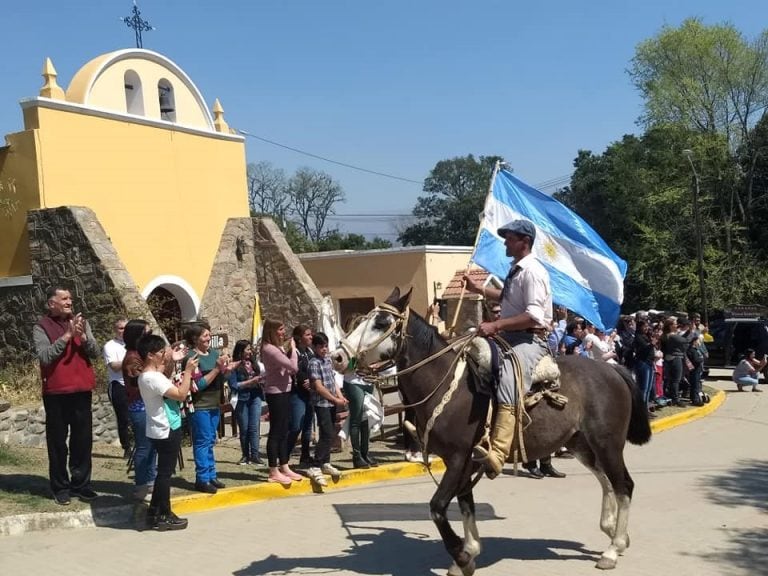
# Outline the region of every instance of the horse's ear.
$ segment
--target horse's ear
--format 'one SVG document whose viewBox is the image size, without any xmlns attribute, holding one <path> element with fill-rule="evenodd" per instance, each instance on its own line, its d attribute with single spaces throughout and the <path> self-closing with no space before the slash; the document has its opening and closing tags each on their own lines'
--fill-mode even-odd
<svg viewBox="0 0 768 576">
<path fill-rule="evenodd" d="M 386 304 L 395 305 L 397 304 L 400 298 L 400 291 L 399 287 L 395 287 L 392 292 L 387 298 L 385 301 Z"/>
<path fill-rule="evenodd" d="M 408 306 L 411 298 L 413 288 L 411 287 L 397 302 L 397 308 L 401 311 L 405 310 Z"/>
</svg>

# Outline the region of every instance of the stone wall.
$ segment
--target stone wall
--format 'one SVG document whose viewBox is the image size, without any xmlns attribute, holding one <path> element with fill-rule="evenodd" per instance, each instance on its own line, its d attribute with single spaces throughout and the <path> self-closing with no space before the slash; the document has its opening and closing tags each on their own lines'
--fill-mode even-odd
<svg viewBox="0 0 768 576">
<path fill-rule="evenodd" d="M 45 431 L 45 409 L 41 406 L 37 408 L 16 409 L 10 408 L 0 412 L 0 444 L 14 443 L 26 446 L 41 447 L 46 446 Z M 94 393 L 92 402 L 93 420 L 93 443 L 103 443 L 112 444 L 119 443 L 117 431 L 117 424 L 111 404 L 106 394 L 100 395 Z"/>
<path fill-rule="evenodd" d="M 289 328 L 299 323 L 316 326 L 320 315 L 322 303 L 322 296 L 311 278 L 290 247 L 274 221 L 268 218 L 253 219 L 256 268 L 256 272 L 263 317 L 284 321 Z"/>
<path fill-rule="evenodd" d="M 9 361 L 23 360 L 33 354 L 32 329 L 39 316 L 46 311 L 45 293 L 49 286 L 60 285 L 72 291 L 76 311 L 84 313 L 99 343 L 112 338 L 112 324 L 117 317 L 123 315 L 146 319 L 159 334 L 159 328 L 147 305 L 92 210 L 81 207 L 62 207 L 60 208 L 33 210 L 28 213 L 27 222 L 30 245 L 32 286 L 0 287 L 0 366 Z"/>
<path fill-rule="evenodd" d="M 322 296 L 287 243 L 282 233 L 270 218 L 236 218 L 227 221 L 202 300 L 199 315 L 210 324 L 213 332 L 222 332 L 228 335 L 230 350 L 238 339 L 251 337 L 255 294 L 259 294 L 263 318 L 272 318 L 284 321 L 289 330 L 298 323 L 316 326 L 320 313 Z"/>
<path fill-rule="evenodd" d="M 36 298 L 33 284 L 24 286 L 0 287 L 0 367 L 9 362 L 25 362 L 34 357 L 34 348 L 31 337 L 32 329 L 38 318 L 41 309 L 41 302 Z"/>
</svg>

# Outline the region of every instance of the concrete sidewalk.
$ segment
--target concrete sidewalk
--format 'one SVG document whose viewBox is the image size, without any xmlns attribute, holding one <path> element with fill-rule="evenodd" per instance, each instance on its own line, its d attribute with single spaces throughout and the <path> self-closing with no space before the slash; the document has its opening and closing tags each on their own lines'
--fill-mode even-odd
<svg viewBox="0 0 768 576">
<path fill-rule="evenodd" d="M 216 495 L 190 494 L 171 498 L 174 512 L 181 515 L 247 504 L 256 502 L 309 494 L 313 492 L 330 492 L 361 485 L 392 480 L 401 480 L 431 473 L 438 474 L 445 470 L 441 459 L 435 459 L 429 470 L 422 464 L 405 462 L 385 464 L 372 469 L 343 471 L 337 482 L 329 481 L 328 486 L 322 489 L 307 479 L 287 486 L 263 482 L 220 490 Z M 67 512 L 25 514 L 0 518 L 0 536 L 19 535 L 26 532 L 59 528 L 70 528 L 100 526 L 118 526 L 143 525 L 146 504 L 128 504 L 118 506 Z M 670 416 L 656 419 L 651 422 L 653 432 L 658 433 L 704 417 L 716 410 L 726 400 L 726 394 L 721 389 L 712 398 L 710 403 L 698 408 L 692 408 Z"/>
</svg>

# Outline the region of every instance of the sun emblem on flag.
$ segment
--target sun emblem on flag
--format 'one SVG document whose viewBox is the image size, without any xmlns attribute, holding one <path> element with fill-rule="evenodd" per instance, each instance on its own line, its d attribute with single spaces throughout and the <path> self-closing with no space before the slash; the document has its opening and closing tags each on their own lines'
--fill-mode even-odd
<svg viewBox="0 0 768 576">
<path fill-rule="evenodd" d="M 554 242 L 549 238 L 544 244 L 543 249 L 546 256 L 549 261 L 554 261 L 557 256 L 557 248 Z"/>
</svg>

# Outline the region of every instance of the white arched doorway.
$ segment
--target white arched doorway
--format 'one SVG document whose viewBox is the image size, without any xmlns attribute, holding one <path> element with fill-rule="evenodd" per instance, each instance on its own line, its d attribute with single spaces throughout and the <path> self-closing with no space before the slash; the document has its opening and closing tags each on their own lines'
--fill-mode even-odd
<svg viewBox="0 0 768 576">
<path fill-rule="evenodd" d="M 148 303 L 153 314 L 168 338 L 172 340 L 181 338 L 180 325 L 184 322 L 196 321 L 200 304 L 200 300 L 191 285 L 182 278 L 170 275 L 163 275 L 157 277 L 147 284 L 142 291 L 142 295 Z"/>
</svg>

